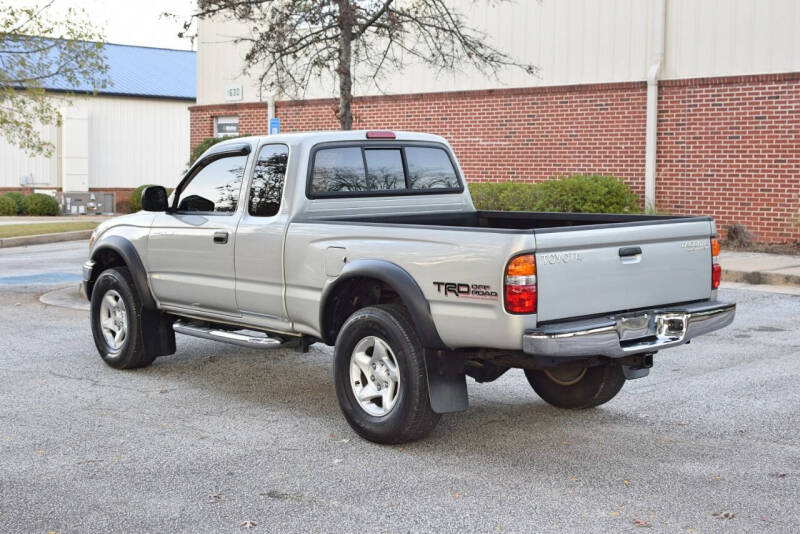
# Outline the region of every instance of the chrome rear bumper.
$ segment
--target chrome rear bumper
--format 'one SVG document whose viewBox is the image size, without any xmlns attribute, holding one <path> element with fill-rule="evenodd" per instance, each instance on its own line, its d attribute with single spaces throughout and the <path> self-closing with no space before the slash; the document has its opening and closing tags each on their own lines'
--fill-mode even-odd
<svg viewBox="0 0 800 534">
<path fill-rule="evenodd" d="M 733 321 L 735 313 L 735 303 L 703 302 L 683 306 L 669 307 L 584 320 L 546 325 L 526 333 L 523 337 L 523 351 L 533 355 L 555 357 L 602 356 L 617 358 L 638 354 L 649 353 L 683 344 L 695 337 L 725 327 Z"/>
</svg>

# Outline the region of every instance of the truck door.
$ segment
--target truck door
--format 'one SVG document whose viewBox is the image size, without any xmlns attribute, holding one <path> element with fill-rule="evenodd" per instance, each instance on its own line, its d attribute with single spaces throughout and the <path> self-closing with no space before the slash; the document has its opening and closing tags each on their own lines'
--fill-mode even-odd
<svg viewBox="0 0 800 534">
<path fill-rule="evenodd" d="M 283 241 L 288 218 L 287 210 L 281 205 L 290 150 L 286 144 L 266 144 L 258 150 L 248 191 L 246 204 L 237 231 L 237 244 L 235 252 L 236 280 L 236 298 L 241 313 L 266 327 L 279 330 L 288 329 L 290 325 L 284 304 Z"/>
<path fill-rule="evenodd" d="M 235 275 L 234 252 L 236 244 L 236 227 L 242 210 L 238 206 L 248 156 L 238 153 L 212 158 L 182 185 L 182 190 L 175 192 L 178 196 L 174 211 L 158 214 L 153 222 L 149 237 L 147 259 L 151 286 L 156 297 L 162 304 L 201 311 L 238 315 L 235 291 Z"/>
</svg>

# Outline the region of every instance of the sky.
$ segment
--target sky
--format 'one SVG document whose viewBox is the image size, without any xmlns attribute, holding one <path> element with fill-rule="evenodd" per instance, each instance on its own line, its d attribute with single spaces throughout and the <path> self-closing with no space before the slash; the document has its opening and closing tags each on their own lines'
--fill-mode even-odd
<svg viewBox="0 0 800 534">
<path fill-rule="evenodd" d="M 182 49 L 186 50 L 195 49 L 189 39 L 179 39 L 176 34 L 182 29 L 182 22 L 190 17 L 195 5 L 196 0 L 55 0 L 53 6 L 55 11 L 62 11 L 70 7 L 84 9 L 89 15 L 93 23 L 104 33 L 106 42 L 113 43 L 143 46 Z M 165 12 L 170 12 L 179 16 L 177 21 L 160 16 Z M 43 0 L 28 2 L 41 4 Z"/>
</svg>

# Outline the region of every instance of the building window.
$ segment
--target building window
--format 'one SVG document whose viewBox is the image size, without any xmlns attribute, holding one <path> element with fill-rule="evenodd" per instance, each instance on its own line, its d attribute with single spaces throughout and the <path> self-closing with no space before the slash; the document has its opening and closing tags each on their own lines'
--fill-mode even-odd
<svg viewBox="0 0 800 534">
<path fill-rule="evenodd" d="M 224 117 L 216 117 L 215 120 L 215 128 L 214 126 L 215 137 L 235 136 L 239 135 L 239 118 L 236 116 L 228 116 Z"/>
</svg>

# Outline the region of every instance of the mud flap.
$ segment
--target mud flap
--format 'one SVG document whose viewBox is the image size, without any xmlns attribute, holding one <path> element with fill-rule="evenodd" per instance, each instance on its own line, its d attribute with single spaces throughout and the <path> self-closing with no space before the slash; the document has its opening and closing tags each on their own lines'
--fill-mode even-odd
<svg viewBox="0 0 800 534">
<path fill-rule="evenodd" d="M 146 353 L 156 357 L 174 354 L 176 350 L 175 334 L 172 327 L 173 320 L 160 312 L 146 309 L 141 311 L 141 324 L 144 348 Z"/>
<path fill-rule="evenodd" d="M 439 414 L 460 412 L 468 409 L 468 399 L 465 373 L 463 359 L 457 354 L 444 350 L 424 349 L 425 357 L 429 395 L 433 411 Z"/>
</svg>

